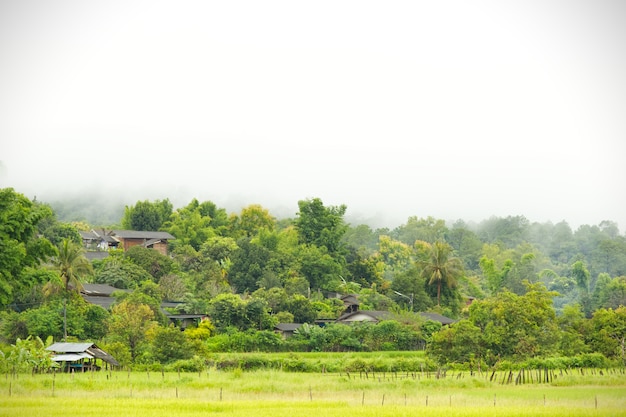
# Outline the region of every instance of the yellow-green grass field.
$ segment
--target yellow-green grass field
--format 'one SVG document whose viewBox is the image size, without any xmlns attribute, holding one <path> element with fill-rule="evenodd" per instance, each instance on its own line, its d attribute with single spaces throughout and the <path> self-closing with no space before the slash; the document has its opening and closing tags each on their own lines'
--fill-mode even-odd
<svg viewBox="0 0 626 417">
<path fill-rule="evenodd" d="M 333 373 L 293 373 L 277 371 L 257 371 L 251 372 L 210 370 L 199 373 L 180 373 L 105 371 L 87 373 L 34 375 L 26 374 L 0 376 L 0 416 L 23 417 L 74 415 L 84 417 L 157 417 L 194 416 L 213 414 L 236 416 L 280 417 L 309 416 L 323 417 L 370 416 L 617 416 L 626 416 L 626 377 L 622 371 L 602 375 L 580 374 L 559 375 L 549 384 L 502 384 L 500 377 L 491 382 L 486 374 L 471 376 L 467 373 L 441 378 L 419 374 L 361 374 L 352 375 Z"/>
</svg>

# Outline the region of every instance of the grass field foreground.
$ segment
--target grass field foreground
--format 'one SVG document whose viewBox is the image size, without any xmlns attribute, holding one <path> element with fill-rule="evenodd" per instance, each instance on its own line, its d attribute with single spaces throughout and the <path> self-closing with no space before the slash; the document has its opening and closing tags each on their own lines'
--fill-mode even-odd
<svg viewBox="0 0 626 417">
<path fill-rule="evenodd" d="M 284 417 L 317 415 L 321 417 L 352 416 L 432 416 L 444 414 L 448 416 L 626 416 L 626 381 L 623 374 L 599 375 L 566 375 L 550 384 L 505 385 L 491 381 L 484 375 L 459 374 L 446 379 L 407 374 L 352 375 L 332 373 L 319 374 L 272 371 L 243 372 L 238 370 L 228 372 L 212 370 L 194 374 L 188 373 L 104 371 L 84 374 L 4 375 L 0 378 L 0 416 L 22 417 L 79 415 L 83 417 L 131 416 L 154 417 L 192 416 L 219 413 L 235 416 Z"/>
</svg>

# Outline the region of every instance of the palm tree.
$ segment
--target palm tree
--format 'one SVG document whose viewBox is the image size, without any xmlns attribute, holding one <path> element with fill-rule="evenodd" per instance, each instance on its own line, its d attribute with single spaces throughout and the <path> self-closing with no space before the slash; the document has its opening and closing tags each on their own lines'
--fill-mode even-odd
<svg viewBox="0 0 626 417">
<path fill-rule="evenodd" d="M 54 257 L 52 261 L 54 269 L 58 271 L 62 286 L 66 293 L 72 288 L 78 292 L 82 287 L 81 282 L 81 278 L 92 273 L 92 266 L 90 262 L 84 255 L 84 250 L 82 246 L 68 239 L 63 239 L 58 248 L 58 256 Z"/>
<path fill-rule="evenodd" d="M 61 243 L 58 248 L 58 255 L 52 259 L 52 264 L 54 269 L 59 272 L 59 279 L 56 283 L 50 282 L 45 290 L 47 292 L 55 292 L 60 286 L 64 293 L 64 307 L 63 311 L 64 319 L 64 342 L 67 338 L 67 321 L 66 312 L 67 298 L 71 288 L 78 292 L 82 287 L 81 278 L 92 273 L 92 266 L 90 262 L 84 255 L 84 250 L 82 246 L 66 238 Z"/>
<path fill-rule="evenodd" d="M 450 288 L 456 287 L 457 279 L 463 276 L 464 273 L 462 261 L 458 258 L 452 256 L 453 248 L 447 243 L 441 241 L 437 241 L 429 246 L 428 251 L 423 258 L 417 261 L 417 265 L 421 270 L 421 276 L 427 280 L 429 285 L 437 284 L 437 296 L 438 306 L 440 306 L 441 290 L 442 284 Z"/>
</svg>

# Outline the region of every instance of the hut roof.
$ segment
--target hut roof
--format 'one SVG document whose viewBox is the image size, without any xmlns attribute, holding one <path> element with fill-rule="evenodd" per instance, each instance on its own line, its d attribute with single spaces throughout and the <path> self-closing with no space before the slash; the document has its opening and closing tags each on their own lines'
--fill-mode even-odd
<svg viewBox="0 0 626 417">
<path fill-rule="evenodd" d="M 57 342 L 45 349 L 58 354 L 52 357 L 54 361 L 73 361 L 88 358 L 98 358 L 114 366 L 121 366 L 114 357 L 97 347 L 95 344 L 87 342 L 79 343 L 75 343 Z M 66 359 L 68 358 L 76 358 L 74 359 Z"/>
</svg>

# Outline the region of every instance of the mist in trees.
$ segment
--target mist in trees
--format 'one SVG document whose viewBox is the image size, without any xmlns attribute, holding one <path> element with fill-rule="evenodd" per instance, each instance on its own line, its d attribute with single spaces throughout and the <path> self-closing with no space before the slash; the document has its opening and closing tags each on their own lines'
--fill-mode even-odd
<svg viewBox="0 0 626 417">
<path fill-rule="evenodd" d="M 0 337 L 10 343 L 30 335 L 58 337 L 63 334 L 63 295 L 50 290 L 50 283 L 61 282 L 65 292 L 84 283 L 107 284 L 120 290 L 110 311 L 89 304 L 76 292 L 67 299 L 67 329 L 69 338 L 101 340 L 132 362 L 183 360 L 189 357 L 168 357 L 164 345 L 193 346 L 198 352 L 227 343 L 220 335 L 236 335 L 239 345 L 268 349 L 314 349 L 314 345 L 332 349 L 410 348 L 428 343 L 433 357 L 467 361 L 477 355 L 491 364 L 499 357 L 523 358 L 554 354 L 580 354 L 599 350 L 608 357 L 620 356 L 620 333 L 602 334 L 598 322 L 619 329 L 620 314 L 626 302 L 626 239 L 612 221 L 571 229 L 567 223 L 535 223 L 521 216 L 493 217 L 472 225 L 460 220 L 449 224 L 440 219 L 412 217 L 392 230 L 346 222 L 346 205 L 326 206 L 319 197 L 300 201 L 294 217 L 278 219 L 260 205 L 252 204 L 233 214 L 211 202 L 194 200 L 176 209 L 168 199 L 128 204 L 114 223 L 106 224 L 72 220 L 43 202 L 31 201 L 11 188 L 0 190 Z M 397 323 L 385 325 L 403 335 L 408 325 L 405 341 L 387 342 L 381 326 L 346 331 L 343 327 L 306 328 L 289 344 L 269 335 L 280 321 L 313 324 L 316 320 L 333 321 L 347 308 L 338 297 L 350 294 L 356 296 L 362 310 L 383 310 L 396 315 Z M 170 232 L 173 236 L 167 256 L 139 245 L 126 251 L 112 250 L 104 258 L 86 262 L 79 232 L 101 227 Z M 171 312 L 206 315 L 204 339 L 184 339 L 170 330 L 160 305 L 164 299 L 180 302 Z M 432 332 L 417 312 L 437 312 L 459 321 L 455 325 Z M 336 338 L 346 342 L 321 343 Z M 132 325 L 122 325 L 132 315 Z M 600 348 L 603 340 L 610 348 Z"/>
</svg>

